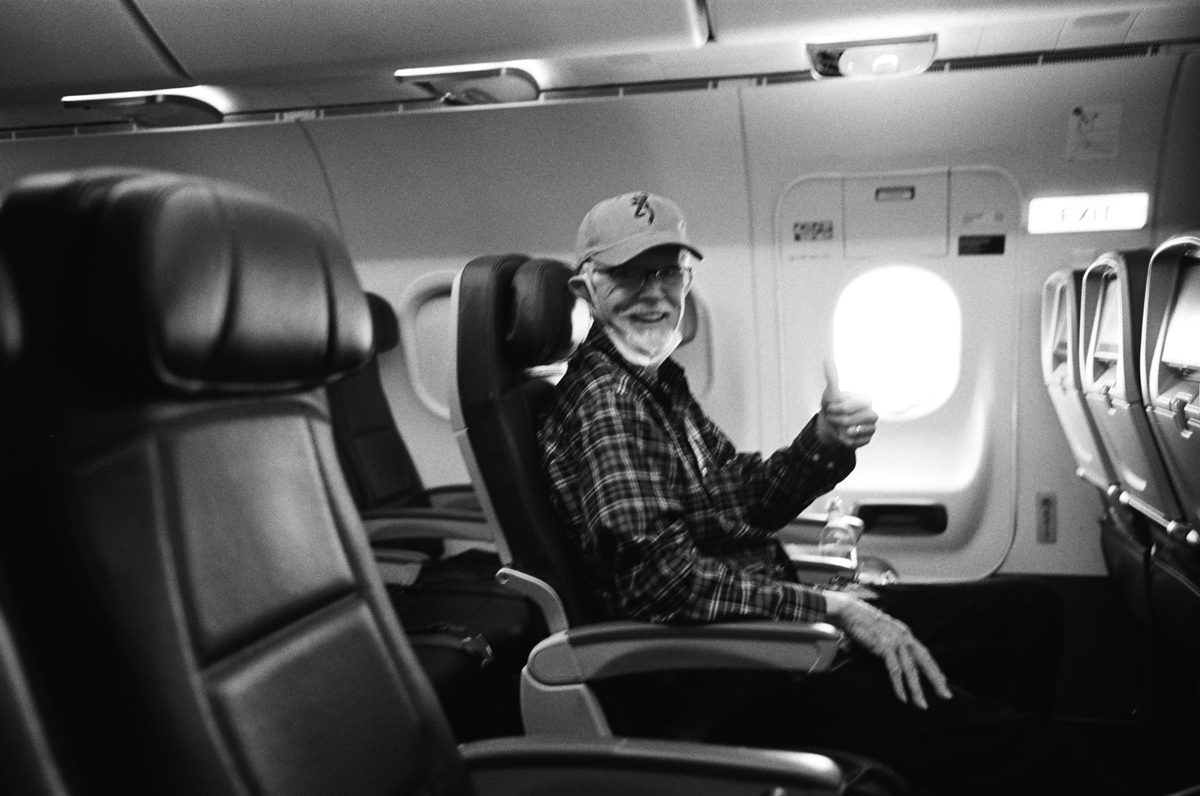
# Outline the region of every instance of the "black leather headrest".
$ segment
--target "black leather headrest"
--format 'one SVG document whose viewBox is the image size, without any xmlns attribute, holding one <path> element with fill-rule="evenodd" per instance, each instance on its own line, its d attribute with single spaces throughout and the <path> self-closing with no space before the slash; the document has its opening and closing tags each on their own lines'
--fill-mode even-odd
<svg viewBox="0 0 1200 796">
<path fill-rule="evenodd" d="M 577 299 L 567 285 L 574 272 L 564 263 L 549 259 L 534 259 L 521 264 L 512 277 L 512 299 L 504 345 L 507 358 L 515 368 L 531 368 L 567 360 L 587 332 L 578 328 L 583 319 L 577 308 Z"/>
<path fill-rule="evenodd" d="M 398 319 L 392 306 L 386 299 L 374 293 L 368 292 L 366 296 L 368 302 L 373 332 L 375 353 L 380 354 L 394 349 L 399 343 L 400 339 Z"/>
<path fill-rule="evenodd" d="M 227 183 L 180 175 L 105 169 L 37 176 L 18 183 L 0 206 L 0 250 L 9 258 L 17 286 L 31 313 L 45 318 L 58 350 L 78 359 L 65 367 L 87 368 L 91 377 L 114 384 L 128 379 L 186 393 L 276 391 L 315 386 L 363 365 L 371 351 L 371 321 L 366 301 L 345 248 L 332 231 L 266 197 Z"/>
</svg>

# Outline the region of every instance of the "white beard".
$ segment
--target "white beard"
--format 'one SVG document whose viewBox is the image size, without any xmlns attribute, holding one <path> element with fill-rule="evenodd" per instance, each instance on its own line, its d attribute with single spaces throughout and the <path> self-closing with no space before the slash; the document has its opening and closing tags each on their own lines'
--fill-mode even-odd
<svg viewBox="0 0 1200 796">
<path fill-rule="evenodd" d="M 678 325 L 672 329 L 637 330 L 617 321 L 604 324 L 604 331 L 619 352 L 627 361 L 652 373 L 656 373 L 659 367 L 677 348 L 683 339 Z"/>
<path fill-rule="evenodd" d="M 636 326 L 616 316 L 603 317 L 594 309 L 599 305 L 590 277 L 586 281 L 592 300 L 593 314 L 622 357 L 632 364 L 655 374 L 660 366 L 678 347 L 682 341 L 681 327 L 683 316 L 682 306 L 675 326 L 669 330 L 660 326 L 647 329 Z"/>
</svg>

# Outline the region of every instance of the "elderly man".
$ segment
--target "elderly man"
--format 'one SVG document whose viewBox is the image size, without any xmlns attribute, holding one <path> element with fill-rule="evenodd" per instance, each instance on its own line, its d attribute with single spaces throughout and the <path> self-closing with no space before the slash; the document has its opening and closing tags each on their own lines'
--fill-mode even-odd
<svg viewBox="0 0 1200 796">
<path fill-rule="evenodd" d="M 767 457 L 738 451 L 693 399 L 682 368 L 669 357 L 679 344 L 684 302 L 700 252 L 690 241 L 679 206 L 664 197 L 639 191 L 601 201 L 585 216 L 578 233 L 572 290 L 589 304 L 596 324 L 574 358 L 538 430 L 553 499 L 612 617 L 671 623 L 697 623 L 759 619 L 830 622 L 844 631 L 849 642 L 831 671 L 809 678 L 764 677 L 719 734 L 723 741 L 774 747 L 824 745 L 870 754 L 896 767 L 921 787 L 959 794 L 1063 792 L 1054 764 L 1076 759 L 1049 717 L 1061 643 L 1061 610 L 1053 593 L 1028 581 L 882 587 L 870 602 L 844 591 L 815 589 L 799 583 L 775 533 L 816 497 L 831 490 L 855 466 L 856 450 L 871 441 L 878 418 L 865 398 L 841 393 L 831 372 L 818 412 L 789 445 Z"/>
</svg>

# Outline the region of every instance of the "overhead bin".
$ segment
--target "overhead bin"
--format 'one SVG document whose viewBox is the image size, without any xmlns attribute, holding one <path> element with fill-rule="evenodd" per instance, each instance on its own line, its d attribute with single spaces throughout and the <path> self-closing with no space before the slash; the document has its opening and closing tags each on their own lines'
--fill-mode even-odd
<svg viewBox="0 0 1200 796">
<path fill-rule="evenodd" d="M 845 4 L 808 0 L 781 3 L 774 0 L 706 0 L 717 42 L 750 45 L 771 41 L 825 42 L 929 34 L 938 35 L 938 59 L 982 56 L 1004 52 L 1099 47 L 1187 38 L 1200 35 L 1200 18 L 1189 4 L 1161 2 L 1129 3 L 1125 5 L 1074 3 L 1033 3 L 967 7 L 958 0 L 933 0 L 908 9 L 889 3 L 859 3 L 857 12 L 848 13 Z"/>
<path fill-rule="evenodd" d="M 6 3 L 0 33 L 0 104 L 46 101 L 57 102 L 63 95 L 127 90 L 133 85 L 144 88 L 162 88 L 189 84 L 188 80 L 124 3 L 119 0 L 92 0 L 67 4 L 40 0 Z"/>
<path fill-rule="evenodd" d="M 209 0 L 201 4 L 172 0 L 136 0 L 139 7 L 168 48 L 198 82 L 216 82 L 234 78 L 258 81 L 279 81 L 353 74 L 366 70 L 476 63 L 514 59 L 564 57 L 684 49 L 701 46 L 708 38 L 708 25 L 697 4 L 689 0 L 664 0 L 630 3 L 625 0 L 528 0 L 518 3 L 497 3 L 492 0 L 413 0 L 409 2 L 281 3 L 276 0 Z"/>
</svg>

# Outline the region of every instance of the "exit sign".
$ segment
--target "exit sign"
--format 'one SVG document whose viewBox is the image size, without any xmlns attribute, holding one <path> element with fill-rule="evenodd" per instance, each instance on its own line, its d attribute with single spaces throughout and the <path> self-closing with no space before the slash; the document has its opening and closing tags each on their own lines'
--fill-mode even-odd
<svg viewBox="0 0 1200 796">
<path fill-rule="evenodd" d="M 1149 194 L 1145 192 L 1074 196 L 1044 197 L 1032 199 L 1029 204 L 1028 233 L 1033 234 L 1134 230 L 1142 229 L 1148 221 Z"/>
</svg>

